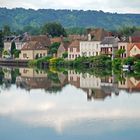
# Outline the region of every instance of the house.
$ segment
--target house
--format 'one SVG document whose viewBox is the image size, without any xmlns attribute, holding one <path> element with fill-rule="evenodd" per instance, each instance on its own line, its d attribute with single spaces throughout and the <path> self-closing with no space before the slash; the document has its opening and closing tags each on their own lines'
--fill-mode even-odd
<svg viewBox="0 0 140 140">
<path fill-rule="evenodd" d="M 43 57 L 47 56 L 48 52 L 48 48 L 50 44 L 50 39 L 45 35 L 42 35 L 38 36 L 34 36 L 30 37 L 29 41 L 26 42 L 23 46 L 21 50 L 21 53 L 19 58 L 23 60 L 31 60 L 35 59 L 39 57 Z"/>
<path fill-rule="evenodd" d="M 104 37 L 109 36 L 109 32 L 108 32 L 103 29 L 98 28 L 96 29 L 87 29 L 87 40 L 85 41 L 80 41 L 80 56 L 85 56 L 87 57 L 100 55 L 101 50 L 100 45 L 101 42 Z"/>
<path fill-rule="evenodd" d="M 118 49 L 118 45 L 119 39 L 115 37 L 113 37 L 109 36 L 111 37 L 106 37 L 102 40 L 100 45 L 101 49 L 101 53 L 102 55 L 106 55 L 112 58 L 112 60 L 115 56 L 115 51 L 119 50 Z"/>
<path fill-rule="evenodd" d="M 129 40 L 127 37 L 122 37 L 118 43 L 118 50 L 123 50 L 121 54 L 120 53 L 120 58 L 127 58 L 129 55 L 129 43 L 130 45 Z"/>
<path fill-rule="evenodd" d="M 128 45 L 130 45 L 129 49 L 130 48 L 129 52 L 129 56 L 132 57 L 140 57 L 140 43 L 132 43 Z"/>
<path fill-rule="evenodd" d="M 62 58 L 64 53 L 67 52 L 68 52 L 68 48 L 70 44 L 70 42 L 61 42 L 61 43 L 57 51 L 57 57 Z"/>
<path fill-rule="evenodd" d="M 80 41 L 79 40 L 76 40 L 72 41 L 72 42 L 68 47 L 68 60 L 73 60 L 80 56 Z"/>
</svg>

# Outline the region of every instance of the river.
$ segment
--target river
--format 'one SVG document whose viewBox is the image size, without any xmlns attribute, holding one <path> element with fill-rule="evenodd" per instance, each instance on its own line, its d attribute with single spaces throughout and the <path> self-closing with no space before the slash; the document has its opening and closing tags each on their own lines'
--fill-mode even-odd
<svg viewBox="0 0 140 140">
<path fill-rule="evenodd" d="M 91 140 L 95 139 L 102 140 L 139 140 L 140 134 L 140 78 L 132 76 L 126 76 L 125 74 L 118 77 L 112 73 L 104 75 L 86 73 L 78 72 L 74 70 L 71 70 L 60 72 L 53 70 L 47 71 L 29 68 L 12 68 L 2 67 L 0 70 L 0 140 L 48 140 Z"/>
</svg>

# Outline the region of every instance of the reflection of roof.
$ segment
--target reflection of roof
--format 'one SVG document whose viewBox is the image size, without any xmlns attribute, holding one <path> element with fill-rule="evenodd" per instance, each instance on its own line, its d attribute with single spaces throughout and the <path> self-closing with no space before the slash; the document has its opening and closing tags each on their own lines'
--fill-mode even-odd
<svg viewBox="0 0 140 140">
<path fill-rule="evenodd" d="M 105 93 L 103 90 L 99 89 L 90 89 L 82 88 L 82 90 L 84 90 L 87 94 L 87 99 L 90 100 L 94 99 L 95 100 L 104 100 L 106 97 L 111 96 L 111 93 Z"/>
</svg>

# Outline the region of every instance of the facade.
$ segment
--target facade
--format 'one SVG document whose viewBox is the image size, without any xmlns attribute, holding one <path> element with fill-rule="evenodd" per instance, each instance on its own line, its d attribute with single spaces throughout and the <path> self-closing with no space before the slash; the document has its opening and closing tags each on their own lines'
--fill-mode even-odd
<svg viewBox="0 0 140 140">
<path fill-rule="evenodd" d="M 132 43 L 130 48 L 129 55 L 132 57 L 140 57 L 140 43 Z"/>
<path fill-rule="evenodd" d="M 73 60 L 80 56 L 80 41 L 78 40 L 73 40 L 75 41 L 71 41 L 73 42 L 69 45 L 68 50 L 68 60 Z"/>
<path fill-rule="evenodd" d="M 87 57 L 100 55 L 101 50 L 100 45 L 100 41 L 81 41 L 80 44 L 80 56 L 83 56 Z"/>
<path fill-rule="evenodd" d="M 19 59 L 26 60 L 32 60 L 38 58 L 44 57 L 47 56 L 48 52 L 48 48 L 50 44 L 50 38 L 49 40 L 48 36 L 44 35 L 39 35 L 41 36 L 31 36 L 29 40 L 29 41 L 26 42 L 23 46 L 21 50 L 21 53 Z"/>
<path fill-rule="evenodd" d="M 62 58 L 63 54 L 64 53 L 68 51 L 68 48 L 70 44 L 70 42 L 61 42 L 61 43 L 57 51 L 57 57 Z"/>
<path fill-rule="evenodd" d="M 37 42 L 35 41 L 29 41 L 31 42 L 27 42 L 23 47 L 21 50 L 21 53 L 19 58 L 23 60 L 31 60 L 41 57 L 39 58 L 47 56 L 48 50 L 47 52 L 47 48 L 46 48 Z"/>
<path fill-rule="evenodd" d="M 105 37 L 101 43 L 100 45 L 101 49 L 101 53 L 102 55 L 106 55 L 112 58 L 112 60 L 115 56 L 115 51 L 119 50 L 118 49 L 118 45 L 119 39 L 114 37 Z"/>
<path fill-rule="evenodd" d="M 124 50 L 124 54 L 123 52 L 120 57 L 123 58 L 127 58 L 129 55 L 129 43 L 127 42 L 119 42 L 118 45 L 118 50 L 123 49 Z"/>
</svg>

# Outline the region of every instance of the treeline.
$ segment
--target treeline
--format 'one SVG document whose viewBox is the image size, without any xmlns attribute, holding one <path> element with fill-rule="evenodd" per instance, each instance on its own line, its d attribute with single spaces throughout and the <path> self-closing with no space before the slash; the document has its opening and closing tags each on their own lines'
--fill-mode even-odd
<svg viewBox="0 0 140 140">
<path fill-rule="evenodd" d="M 29 30 L 35 30 L 32 32 L 36 32 L 36 30 L 42 26 L 47 22 L 58 22 L 62 24 L 65 28 L 71 28 L 78 27 L 82 28 L 93 27 L 98 27 L 105 28 L 111 30 L 117 29 L 123 26 L 139 26 L 140 24 L 140 14 L 124 14 L 110 13 L 106 13 L 102 11 L 98 11 L 88 10 L 87 11 L 81 10 L 60 10 L 46 9 L 42 9 L 36 10 L 30 9 L 16 8 L 14 9 L 0 8 L 0 28 L 1 28 L 5 25 L 9 25 L 13 31 L 17 30 L 23 30 L 23 28 L 35 27 Z"/>
<path fill-rule="evenodd" d="M 62 36 L 60 35 L 66 36 L 70 34 L 75 34 L 79 35 L 86 34 L 86 32 L 87 28 L 78 27 L 70 28 L 64 28 L 60 23 L 56 22 L 51 22 L 47 23 L 42 26 L 37 28 L 30 26 L 25 26 L 22 30 L 18 30 L 12 31 L 13 30 L 9 27 L 11 26 L 5 25 L 1 28 L 1 33 L 2 31 L 3 36 L 16 35 L 22 34 L 26 32 L 27 32 L 32 35 L 36 35 L 45 34 L 47 33 L 53 37 Z M 118 29 L 116 30 L 107 30 L 113 33 L 112 34 L 112 35 L 125 36 L 130 36 L 136 31 L 140 31 L 140 27 L 132 26 L 123 26 Z"/>
</svg>

